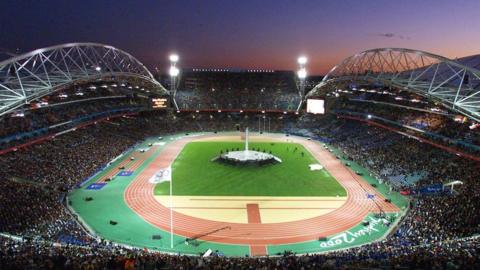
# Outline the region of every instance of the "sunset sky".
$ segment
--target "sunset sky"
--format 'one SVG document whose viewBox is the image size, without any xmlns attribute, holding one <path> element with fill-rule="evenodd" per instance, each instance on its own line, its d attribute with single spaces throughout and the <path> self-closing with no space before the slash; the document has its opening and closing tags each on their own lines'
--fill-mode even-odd
<svg viewBox="0 0 480 270">
<path fill-rule="evenodd" d="M 150 68 L 167 69 L 167 59 L 170 52 L 176 52 L 181 56 L 180 66 L 194 68 L 228 67 L 247 68 L 262 68 L 288 70 L 296 69 L 296 58 L 303 53 L 309 57 L 308 69 L 310 74 L 324 74 L 333 66 L 347 56 L 363 50 L 380 47 L 402 47 L 424 50 L 452 58 L 480 53 L 480 0 L 464 1 L 458 0 L 389 1 L 385 0 L 319 1 L 259 0 L 255 1 L 207 0 L 186 1 L 134 0 L 84 0 L 80 1 L 60 0 L 11 1 L 5 0 L 0 2 L 0 48 L 15 51 L 25 52 L 38 48 L 68 42 L 97 42 L 112 45 L 131 53 Z"/>
</svg>

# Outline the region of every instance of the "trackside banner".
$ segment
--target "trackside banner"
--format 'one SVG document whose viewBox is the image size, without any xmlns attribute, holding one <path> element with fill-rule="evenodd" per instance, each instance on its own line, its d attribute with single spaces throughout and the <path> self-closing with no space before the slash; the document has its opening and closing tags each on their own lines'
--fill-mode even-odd
<svg viewBox="0 0 480 270">
<path fill-rule="evenodd" d="M 418 190 L 418 193 L 423 194 L 434 194 L 441 193 L 443 190 L 443 185 L 440 183 L 436 184 L 435 184 L 428 186 L 424 187 Z"/>
<path fill-rule="evenodd" d="M 171 181 L 171 167 L 169 166 L 170 167 L 163 168 L 156 172 L 149 180 L 150 183 L 158 184 L 159 183 Z"/>
</svg>

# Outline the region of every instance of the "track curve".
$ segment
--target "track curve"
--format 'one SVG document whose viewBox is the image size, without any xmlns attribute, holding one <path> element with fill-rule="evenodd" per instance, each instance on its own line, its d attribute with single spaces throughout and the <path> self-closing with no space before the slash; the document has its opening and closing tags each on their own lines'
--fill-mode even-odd
<svg viewBox="0 0 480 270">
<path fill-rule="evenodd" d="M 380 205 L 385 212 L 395 212 L 400 211 L 395 205 L 385 202 L 384 197 L 360 177 L 343 164 L 317 142 L 298 137 L 288 137 L 289 141 L 302 144 L 347 191 L 347 200 L 341 207 L 329 213 L 309 219 L 280 223 L 257 224 L 231 223 L 208 220 L 185 215 L 178 212 L 173 212 L 174 233 L 180 235 L 191 238 L 228 226 L 229 230 L 221 230 L 213 234 L 200 238 L 201 240 L 232 244 L 262 245 L 273 244 L 286 244 L 311 240 L 336 234 L 349 229 L 360 223 L 369 212 L 375 212 L 379 209 L 374 202 L 366 197 L 366 193 L 375 194 L 376 203 Z M 125 190 L 124 199 L 128 206 L 147 222 L 166 231 L 170 230 L 170 210 L 158 202 L 154 196 L 154 190 L 155 184 L 150 183 L 149 179 L 161 168 L 169 166 L 187 143 L 193 140 L 209 138 L 214 135 L 205 135 L 193 137 L 185 137 L 167 144 L 158 157 L 141 172 Z M 265 137 L 271 140 L 284 140 L 284 137 L 266 135 Z"/>
</svg>

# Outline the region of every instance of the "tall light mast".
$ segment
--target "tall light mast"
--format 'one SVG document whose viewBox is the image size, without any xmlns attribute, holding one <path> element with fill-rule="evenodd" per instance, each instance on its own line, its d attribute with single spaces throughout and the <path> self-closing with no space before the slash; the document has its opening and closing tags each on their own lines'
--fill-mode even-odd
<svg viewBox="0 0 480 270">
<path fill-rule="evenodd" d="M 169 73 L 171 80 L 170 91 L 170 95 L 171 97 L 176 110 L 179 110 L 179 108 L 176 101 L 177 82 L 176 80 L 180 72 L 176 65 L 180 57 L 176 54 L 171 54 L 169 57 L 170 62 L 170 66 Z"/>
<path fill-rule="evenodd" d="M 304 100 L 305 94 L 305 80 L 307 76 L 307 72 L 305 66 L 307 62 L 307 58 L 304 56 L 300 56 L 297 60 L 297 61 L 299 65 L 299 70 L 297 71 L 297 75 L 299 79 L 299 91 L 300 101 L 296 111 L 298 113 L 300 110 Z"/>
</svg>

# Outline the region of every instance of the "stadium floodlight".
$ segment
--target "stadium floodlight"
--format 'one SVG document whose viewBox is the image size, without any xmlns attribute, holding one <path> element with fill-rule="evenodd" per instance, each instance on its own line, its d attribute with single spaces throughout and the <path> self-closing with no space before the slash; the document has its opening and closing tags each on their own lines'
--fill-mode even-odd
<svg viewBox="0 0 480 270">
<path fill-rule="evenodd" d="M 307 58 L 304 56 L 300 56 L 297 60 L 298 64 L 303 65 L 305 65 L 307 62 Z"/>
<path fill-rule="evenodd" d="M 171 66 L 169 70 L 169 74 L 171 77 L 175 77 L 179 75 L 179 69 L 177 67 L 173 66 Z"/>
<path fill-rule="evenodd" d="M 176 54 L 171 54 L 169 57 L 170 62 L 174 63 L 178 62 L 179 58 L 180 57 Z"/>
<path fill-rule="evenodd" d="M 175 99 L 177 90 L 177 83 L 176 79 L 180 72 L 176 65 L 180 57 L 176 54 L 172 54 L 169 56 L 170 64 L 169 74 L 171 78 L 170 93 L 171 97 L 172 95 L 172 100 L 175 107 L 178 111 L 179 108 Z"/>
<path fill-rule="evenodd" d="M 303 103 L 303 102 L 305 95 L 305 83 L 307 75 L 307 73 L 305 65 L 307 62 L 307 57 L 305 56 L 302 56 L 298 57 L 297 61 L 299 65 L 299 70 L 297 71 L 297 75 L 299 79 L 299 83 L 298 87 L 300 99 L 296 112 L 299 112 L 300 109 Z"/>
<path fill-rule="evenodd" d="M 302 68 L 298 70 L 297 74 L 300 79 L 303 80 L 307 77 L 307 72 L 305 68 Z"/>
</svg>

